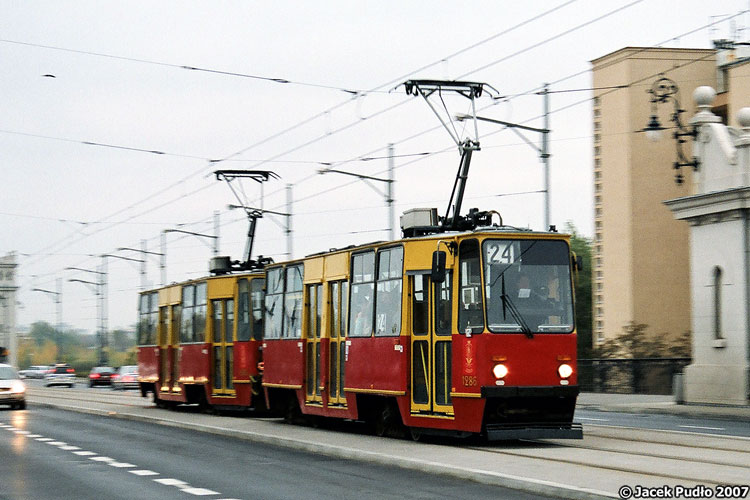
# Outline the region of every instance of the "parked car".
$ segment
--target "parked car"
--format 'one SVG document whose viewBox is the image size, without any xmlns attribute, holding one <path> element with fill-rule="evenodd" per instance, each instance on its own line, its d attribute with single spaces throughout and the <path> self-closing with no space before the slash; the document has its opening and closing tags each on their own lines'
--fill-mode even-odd
<svg viewBox="0 0 750 500">
<path fill-rule="evenodd" d="M 45 386 L 61 385 L 65 385 L 72 388 L 75 384 L 75 370 L 69 364 L 56 364 L 50 368 L 44 379 L 45 381 Z"/>
<path fill-rule="evenodd" d="M 135 365 L 127 365 L 125 366 L 121 366 L 113 377 L 112 382 L 112 387 L 114 390 L 123 389 L 139 389 L 139 380 L 138 367 Z"/>
<path fill-rule="evenodd" d="M 111 367 L 102 366 L 100 367 L 94 367 L 91 371 L 89 375 L 89 387 L 93 387 L 96 385 L 112 385 L 112 377 L 115 373 L 115 369 Z"/>
<path fill-rule="evenodd" d="M 18 375 L 22 378 L 37 379 L 43 379 L 50 367 L 46 365 L 33 365 L 26 369 L 18 371 Z"/>
<path fill-rule="evenodd" d="M 25 395 L 26 389 L 25 385 L 14 368 L 6 364 L 0 364 L 0 404 L 9 405 L 11 409 L 26 409 Z"/>
</svg>

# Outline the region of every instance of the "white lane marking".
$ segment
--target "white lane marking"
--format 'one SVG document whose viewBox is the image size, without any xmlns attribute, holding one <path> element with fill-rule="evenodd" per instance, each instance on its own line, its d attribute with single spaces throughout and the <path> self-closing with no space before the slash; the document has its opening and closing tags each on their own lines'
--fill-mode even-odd
<svg viewBox="0 0 750 500">
<path fill-rule="evenodd" d="M 60 449 L 66 451 L 71 451 L 80 450 L 81 448 L 76 446 L 68 445 L 64 446 L 60 446 Z"/>
<path fill-rule="evenodd" d="M 140 476 L 149 476 L 160 475 L 158 474 L 160 473 L 149 470 L 144 470 L 141 469 L 137 470 L 131 470 L 127 472 Z"/>
<path fill-rule="evenodd" d="M 36 438 L 37 441 L 42 442 L 49 442 L 54 441 L 53 439 L 49 438 L 41 437 L 43 438 Z"/>
<path fill-rule="evenodd" d="M 220 493 L 209 489 L 201 488 L 190 487 L 188 488 L 182 488 L 181 491 L 194 495 L 199 496 L 217 495 Z"/>
<path fill-rule="evenodd" d="M 93 456 L 97 455 L 97 453 L 90 451 L 75 451 L 74 454 L 81 456 Z"/>
<path fill-rule="evenodd" d="M 28 436 L 31 433 L 28 431 L 15 429 L 14 431 L 16 434 Z"/>
<path fill-rule="evenodd" d="M 47 444 L 60 447 L 61 446 L 66 446 L 67 444 L 66 442 L 58 441 L 49 441 L 51 442 L 47 442 Z"/>
<path fill-rule="evenodd" d="M 90 460 L 102 462 L 115 462 L 116 460 L 112 458 L 103 456 L 94 456 L 90 457 Z"/>
<path fill-rule="evenodd" d="M 108 465 L 113 467 L 120 468 L 130 468 L 137 467 L 133 464 L 122 462 L 109 462 Z"/>
<path fill-rule="evenodd" d="M 176 479 L 170 478 L 164 478 L 160 479 L 154 479 L 154 481 L 159 483 L 162 484 L 170 486 L 188 486 L 187 482 Z"/>
<path fill-rule="evenodd" d="M 37 438 L 42 437 L 41 435 L 37 434 L 30 434 L 26 437 L 33 438 Z"/>
<path fill-rule="evenodd" d="M 678 426 L 681 428 L 697 429 L 704 430 L 710 430 L 721 431 L 725 430 L 725 428 L 711 427 L 699 426 L 683 425 Z"/>
<path fill-rule="evenodd" d="M 607 422 L 611 420 L 607 419 L 595 418 L 583 417 L 577 417 L 576 420 L 583 420 L 598 421 Z"/>
</svg>

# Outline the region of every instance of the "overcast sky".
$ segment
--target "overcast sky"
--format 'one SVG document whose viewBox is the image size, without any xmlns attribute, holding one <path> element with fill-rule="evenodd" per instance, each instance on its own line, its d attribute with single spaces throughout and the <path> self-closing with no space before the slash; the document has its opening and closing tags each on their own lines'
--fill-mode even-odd
<svg viewBox="0 0 750 500">
<path fill-rule="evenodd" d="M 54 291 L 57 278 L 63 281 L 63 322 L 92 333 L 98 324 L 94 291 L 70 279 L 96 281 L 96 274 L 65 268 L 97 269 L 106 253 L 139 259 L 138 252 L 116 251 L 120 247 L 140 248 L 144 239 L 150 252 L 158 252 L 161 231 L 172 228 L 206 234 L 214 233 L 214 212 L 220 212 L 220 254 L 241 257 L 247 225 L 243 212 L 226 208 L 237 201 L 228 186 L 211 175 L 216 169 L 270 169 L 282 178 L 264 184 L 263 207 L 285 212 L 287 184 L 293 186 L 293 257 L 357 243 L 387 239 L 389 222 L 381 182 L 372 186 L 339 174 L 316 174 L 324 166 L 380 177 L 387 175 L 387 144 L 394 143 L 396 213 L 416 207 L 446 208 L 459 160 L 457 149 L 428 106 L 396 85 L 410 78 L 473 80 L 490 84 L 501 99 L 484 96 L 476 102 L 481 115 L 541 128 L 542 97 L 536 94 L 545 81 L 551 85 L 551 207 L 551 222 L 561 228 L 570 220 L 586 235 L 593 234 L 591 60 L 627 46 L 708 48 L 716 38 L 750 39 L 748 13 L 727 19 L 750 7 L 748 0 L 488 1 L 243 1 L 193 2 L 7 1 L 0 2 L 0 173 L 0 255 L 16 251 L 19 265 L 18 325 L 56 321 L 54 296 L 30 290 L 36 287 Z M 498 210 L 507 224 L 541 230 L 543 223 L 542 168 L 537 152 L 514 133 L 491 124 L 480 124 L 481 151 L 475 153 L 464 206 Z M 138 263 L 108 257 L 108 322 L 110 329 L 134 325 L 140 280 Z M 178 281 L 205 275 L 213 244 L 209 239 L 171 233 L 167 237 L 167 281 Z M 254 252 L 282 260 L 287 258 L 282 218 L 261 219 Z M 157 258 L 151 256 L 146 270 L 149 288 L 161 285 Z M 261 205 L 259 184 L 243 182 L 248 204 Z M 469 111 L 467 99 L 445 97 L 451 114 Z"/>
</svg>

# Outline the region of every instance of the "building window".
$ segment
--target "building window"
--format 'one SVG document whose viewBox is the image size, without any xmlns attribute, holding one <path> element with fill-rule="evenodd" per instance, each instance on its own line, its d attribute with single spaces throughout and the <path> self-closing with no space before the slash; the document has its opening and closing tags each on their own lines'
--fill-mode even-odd
<svg viewBox="0 0 750 500">
<path fill-rule="evenodd" d="M 723 339 L 721 319 L 722 307 L 722 295 L 721 293 L 723 273 L 721 267 L 715 266 L 713 270 L 713 278 L 714 298 L 713 296 L 714 312 L 713 323 L 714 337 L 717 341 Z"/>
</svg>

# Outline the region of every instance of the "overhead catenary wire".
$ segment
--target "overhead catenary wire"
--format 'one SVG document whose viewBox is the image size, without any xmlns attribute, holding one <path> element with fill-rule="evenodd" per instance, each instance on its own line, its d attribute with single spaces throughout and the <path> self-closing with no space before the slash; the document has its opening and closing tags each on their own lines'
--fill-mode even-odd
<svg viewBox="0 0 750 500">
<path fill-rule="evenodd" d="M 115 213 L 115 214 L 120 213 L 130 208 L 132 208 L 132 204 L 131 206 L 127 208 Z M 282 161 L 280 160 L 266 159 L 265 162 L 278 161 Z M 315 195 L 311 195 L 303 199 L 308 199 L 314 196 Z M 145 213 L 143 212 L 133 217 L 136 217 L 144 214 Z M 169 188 L 165 188 L 160 192 L 164 192 Z M 416 134 L 410 137 L 412 137 L 412 138 L 421 134 Z M 633 4 L 638 2 L 631 2 L 628 6 Z M 431 153 L 430 154 L 440 153 L 440 151 Z M 224 161 L 229 161 L 231 160 L 225 159 L 221 160 Z M 353 160 L 347 160 L 346 162 L 355 161 Z M 721 22 L 726 21 L 726 19 L 722 19 Z M 398 143 L 405 142 L 403 141 L 399 141 Z M 132 218 L 132 217 L 128 219 L 126 220 L 131 220 Z M 569 2 L 564 5 L 566 5 L 572 2 Z M 345 162 L 338 162 L 339 164 Z M 347 185 L 348 185 L 352 183 L 347 183 Z M 297 201 L 302 201 L 302 199 L 301 199 Z M 309 176 L 308 178 L 309 178 L 313 176 Z M 702 29 L 704 28 L 700 28 L 698 29 Z M 438 128 L 440 127 L 436 127 L 434 128 Z M 163 206 L 165 205 L 161 205 L 159 206 Z M 148 213 L 148 211 L 144 212 Z M 382 149 L 381 147 L 379 150 Z M 719 22 L 721 21 L 716 21 Z M 716 23 L 711 23 L 714 24 Z M 698 30 L 693 30 L 696 31 Z M 618 87 L 621 88 L 623 87 Z M 558 111 L 560 110 L 555 110 Z"/>
</svg>

